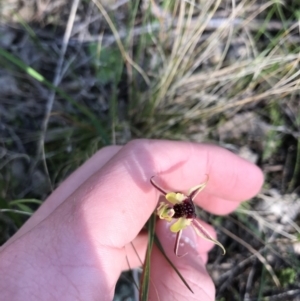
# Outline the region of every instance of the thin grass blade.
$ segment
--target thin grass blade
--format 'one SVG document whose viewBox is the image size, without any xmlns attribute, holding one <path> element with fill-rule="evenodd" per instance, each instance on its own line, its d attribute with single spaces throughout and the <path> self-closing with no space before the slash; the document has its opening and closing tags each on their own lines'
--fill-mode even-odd
<svg viewBox="0 0 300 301">
<path fill-rule="evenodd" d="M 35 199 L 19 199 L 11 201 L 10 200 L 9 205 L 27 204 L 25 203 L 30 204 L 34 204 L 41 205 L 43 202 L 41 200 Z"/>
<path fill-rule="evenodd" d="M 104 144 L 109 144 L 109 138 L 107 133 L 103 126 L 99 120 L 92 111 L 89 110 L 89 108 L 78 103 L 66 93 L 62 90 L 56 87 L 50 82 L 44 78 L 44 76 L 39 73 L 34 69 L 27 65 L 19 59 L 5 50 L 0 47 L 0 55 L 2 56 L 18 67 L 29 75 L 36 80 L 40 82 L 49 88 L 56 91 L 57 95 L 58 94 L 80 110 L 84 114 L 89 118 L 99 134 L 102 137 Z"/>
<path fill-rule="evenodd" d="M 148 222 L 148 244 L 147 248 L 146 257 L 144 264 L 143 272 L 141 280 L 140 293 L 140 301 L 148 301 L 149 292 L 150 280 L 150 274 L 151 254 L 155 235 L 155 231 L 156 215 L 152 214 Z"/>
</svg>

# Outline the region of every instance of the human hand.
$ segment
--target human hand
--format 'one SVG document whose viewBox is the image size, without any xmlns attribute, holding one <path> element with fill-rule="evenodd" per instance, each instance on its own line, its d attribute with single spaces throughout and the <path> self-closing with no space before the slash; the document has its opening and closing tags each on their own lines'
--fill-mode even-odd
<svg viewBox="0 0 300 301">
<path fill-rule="evenodd" d="M 131 268 L 141 265 L 131 243 L 135 246 L 140 258 L 144 259 L 147 242 L 147 234 L 141 230 L 155 208 L 157 204 L 159 193 L 151 186 L 149 179 L 156 174 L 164 183 L 164 187 L 172 191 L 186 191 L 191 187 L 203 182 L 205 174 L 209 175 L 209 181 L 205 189 L 197 197 L 195 201 L 203 209 L 216 214 L 226 214 L 234 210 L 241 201 L 251 198 L 258 192 L 263 182 L 262 172 L 254 165 L 217 146 L 178 142 L 150 140 L 135 140 L 122 147 L 112 146 L 104 148 L 97 153 L 60 185 L 29 220 L 0 250 L 0 282 L 1 300 L 15 301 L 20 300 L 86 300 L 112 300 L 116 282 L 122 270 L 128 269 L 127 257 Z M 173 254 L 174 234 L 169 231 L 169 224 L 159 219 L 156 229 L 157 234 L 167 254 L 188 282 L 195 294 L 187 289 L 156 247 L 154 246 L 151 261 L 151 271 L 150 300 L 214 300 L 215 290 L 213 283 L 206 271 L 207 252 L 213 247 L 212 243 L 197 237 L 190 228 L 183 231 L 182 240 L 185 244 L 181 247 L 182 253 L 189 253 L 180 259 Z M 214 238 L 216 234 L 211 227 L 201 222 Z"/>
</svg>

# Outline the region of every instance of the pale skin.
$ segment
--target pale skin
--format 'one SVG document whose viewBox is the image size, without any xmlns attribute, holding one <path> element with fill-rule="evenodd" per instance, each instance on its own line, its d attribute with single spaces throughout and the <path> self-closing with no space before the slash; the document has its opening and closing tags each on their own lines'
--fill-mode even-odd
<svg viewBox="0 0 300 301">
<path fill-rule="evenodd" d="M 195 203 L 205 210 L 217 214 L 228 214 L 238 207 L 241 201 L 247 200 L 258 193 L 263 182 L 263 175 L 259 168 L 226 150 L 216 146 L 192 143 L 151 140 L 135 140 L 124 146 L 110 146 L 99 151 L 76 171 L 53 192 L 39 209 L 25 224 L 0 250 L 0 284 L 1 300 L 21 301 L 50 300 L 61 300 L 108 301 L 112 300 L 116 282 L 122 270 L 128 269 L 127 257 L 131 267 L 136 267 L 141 265 L 132 247 L 132 243 L 143 260 L 147 243 L 147 235 L 142 228 L 156 207 L 160 193 L 148 182 L 154 174 L 171 191 L 185 191 L 205 180 L 205 174 L 209 175 L 209 181 L 204 190 L 195 198 Z M 188 254 L 180 259 L 173 253 L 175 235 L 169 231 L 170 224 L 160 219 L 157 224 L 157 234 L 166 252 L 188 282 L 195 294 L 187 289 L 163 257 L 158 249 L 154 247 L 151 260 L 151 273 L 150 300 L 195 300 L 210 301 L 215 300 L 215 289 L 213 283 L 206 270 L 207 253 L 215 245 L 200 238 L 190 228 L 183 230 L 181 251 Z M 214 238 L 216 235 L 212 227 L 201 222 Z"/>
</svg>

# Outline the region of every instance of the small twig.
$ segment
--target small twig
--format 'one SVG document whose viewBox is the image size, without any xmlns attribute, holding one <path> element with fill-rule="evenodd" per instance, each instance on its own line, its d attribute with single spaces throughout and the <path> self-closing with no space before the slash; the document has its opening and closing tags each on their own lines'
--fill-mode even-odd
<svg viewBox="0 0 300 301">
<path fill-rule="evenodd" d="M 244 301 L 249 301 L 249 297 L 252 290 L 253 284 L 253 279 L 255 271 L 255 266 L 252 266 L 252 267 L 248 276 L 247 282 L 246 285 L 246 290 L 244 296 Z"/>
<path fill-rule="evenodd" d="M 278 300 L 293 300 L 289 298 L 293 297 L 300 296 L 300 289 L 293 289 L 295 290 L 290 290 L 282 293 L 266 296 L 263 297 L 263 300 L 273 301 Z M 252 298 L 248 300 L 251 301 L 257 301 L 257 298 Z M 295 300 L 297 299 L 292 299 Z"/>
<path fill-rule="evenodd" d="M 6 165 L 10 162 L 16 159 L 23 158 L 28 161 L 30 160 L 30 158 L 27 154 L 23 154 L 6 151 L 8 150 L 1 147 L 0 146 L 0 150 L 3 150 L 0 157 L 1 161 L 0 166 L 0 170 Z M 6 159 L 2 159 L 5 157 L 7 157 Z"/>
<path fill-rule="evenodd" d="M 235 27 L 243 25 L 244 20 L 240 18 L 231 19 L 229 18 L 212 18 L 208 23 L 204 31 L 213 31 L 225 26 L 231 26 Z M 167 20 L 164 23 L 154 22 L 150 25 L 153 32 L 162 30 L 163 29 L 168 30 L 172 27 L 176 25 L 177 19 Z M 270 21 L 266 26 L 266 30 L 274 31 L 278 31 L 282 29 L 282 23 L 277 21 Z M 260 29 L 263 25 L 265 21 L 256 20 L 258 21 L 247 23 L 247 27 L 251 31 L 255 32 Z M 132 31 L 134 36 L 138 36 L 149 32 L 148 25 L 143 26 L 139 26 L 135 27 Z M 115 35 L 104 35 L 103 38 L 103 45 L 108 46 L 117 41 Z M 86 43 L 90 42 L 94 42 L 98 41 L 101 37 L 100 35 L 93 35 L 87 37 L 82 41 Z M 127 37 L 129 32 L 128 30 L 121 30 L 117 31 L 121 40 Z M 196 19 L 191 20 L 191 28 L 195 25 Z M 92 23 L 98 19 L 98 17 L 94 17 L 90 23 Z M 287 24 L 290 26 L 294 26 L 293 22 Z M 76 40 L 75 38 L 70 41 L 75 42 Z"/>
<path fill-rule="evenodd" d="M 119 8 L 121 6 L 122 6 L 128 2 L 130 1 L 128 0 L 120 0 L 116 2 L 117 3 L 112 4 L 110 8 L 111 10 L 115 10 Z"/>
<path fill-rule="evenodd" d="M 281 286 L 280 285 L 280 282 L 273 269 L 267 261 L 260 253 L 260 252 L 256 250 L 249 244 L 242 239 L 237 236 L 223 227 L 219 227 L 220 230 L 224 233 L 229 236 L 236 241 L 242 245 L 246 248 L 253 254 L 257 257 L 257 259 L 263 263 L 270 274 L 273 280 L 277 287 Z"/>
<path fill-rule="evenodd" d="M 221 292 L 226 288 L 228 288 L 227 282 L 237 273 L 254 259 L 255 259 L 255 255 L 252 255 L 247 258 L 239 262 L 231 268 L 225 272 L 216 280 L 218 285 L 222 283 L 224 280 L 224 282 L 221 287 L 220 286 L 219 292 Z"/>
<path fill-rule="evenodd" d="M 285 231 L 280 229 L 280 227 L 278 227 L 278 223 L 276 224 L 269 222 L 264 217 L 263 219 L 262 214 L 266 214 L 268 212 L 264 211 L 260 212 L 261 211 L 254 211 L 243 209 L 237 209 L 237 213 L 238 212 L 245 214 L 252 217 L 257 220 L 257 222 L 262 224 L 274 232 L 278 233 L 287 238 L 293 241 L 297 240 L 297 239 L 296 235 L 291 234 Z M 264 199 L 264 197 L 261 198 Z"/>
<path fill-rule="evenodd" d="M 53 83 L 53 86 L 56 87 L 60 84 L 62 77 L 62 69 L 66 52 L 68 45 L 75 18 L 79 4 L 80 0 L 74 0 L 71 9 L 63 40 L 59 58 L 56 69 L 55 76 Z M 46 133 L 50 116 L 55 98 L 56 94 L 56 90 L 52 89 L 49 96 L 47 101 L 45 117 L 41 129 L 41 134 L 37 152 L 37 157 L 35 163 L 31 167 L 31 172 L 32 172 L 41 155 L 45 171 L 49 181 L 49 185 L 52 191 L 52 186 L 47 166 L 45 155 L 45 150 L 44 146 L 45 138 Z"/>
</svg>

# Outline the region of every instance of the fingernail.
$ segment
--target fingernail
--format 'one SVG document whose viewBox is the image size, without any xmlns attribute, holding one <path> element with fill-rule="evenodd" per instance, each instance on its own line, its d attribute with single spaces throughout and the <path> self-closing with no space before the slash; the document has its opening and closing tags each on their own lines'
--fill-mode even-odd
<svg viewBox="0 0 300 301">
<path fill-rule="evenodd" d="M 196 234 L 191 227 L 188 227 L 182 231 L 182 235 L 179 244 L 178 254 L 180 255 L 185 254 L 189 254 L 198 255 L 198 242 Z M 157 233 L 161 242 L 162 243 L 164 248 L 168 249 L 168 253 L 172 251 L 174 254 L 174 249 L 175 245 L 176 237 L 177 234 L 170 231 L 170 228 L 171 224 L 165 221 L 158 221 L 157 226 Z"/>
<path fill-rule="evenodd" d="M 197 238 L 195 233 L 191 227 L 187 227 L 187 228 L 183 230 L 181 238 L 179 245 L 179 251 L 180 249 L 182 253 L 191 253 L 194 255 L 198 254 L 198 243 Z"/>
</svg>

